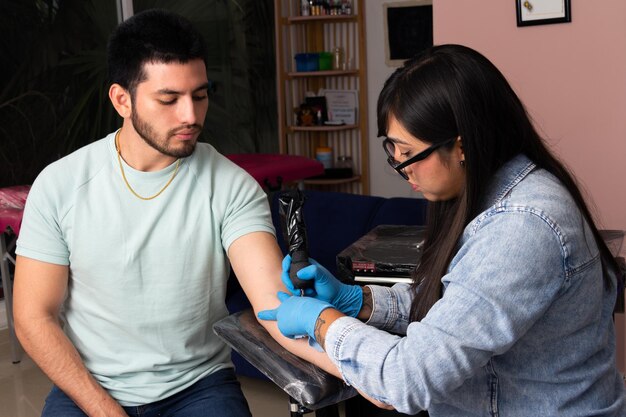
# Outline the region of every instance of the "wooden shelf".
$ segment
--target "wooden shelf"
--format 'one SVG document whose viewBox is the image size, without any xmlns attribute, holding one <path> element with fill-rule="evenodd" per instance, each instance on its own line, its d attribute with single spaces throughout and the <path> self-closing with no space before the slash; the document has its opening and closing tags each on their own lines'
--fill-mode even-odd
<svg viewBox="0 0 626 417">
<path fill-rule="evenodd" d="M 349 178 L 325 178 L 307 179 L 303 182 L 312 188 L 317 187 L 334 191 L 363 194 L 369 194 L 369 148 L 367 76 L 365 13 L 365 0 L 352 0 L 352 15 L 327 15 L 301 16 L 301 0 L 274 0 L 277 82 L 279 150 L 280 154 L 299 155 L 314 159 L 317 148 L 330 147 L 334 154 L 350 157 L 353 162 L 353 176 Z M 355 123 L 342 125 L 295 126 L 294 111 L 304 102 L 309 92 L 317 92 L 321 90 L 357 91 L 356 101 L 357 117 Z M 332 52 L 337 47 L 342 49 L 342 64 L 346 70 L 295 71 L 294 58 L 298 53 L 318 51 Z"/>
<path fill-rule="evenodd" d="M 291 24 L 298 23 L 302 23 L 322 21 L 342 22 L 349 21 L 357 21 L 358 17 L 355 13 L 350 15 L 327 15 L 305 16 L 291 16 L 287 18 L 287 22 Z"/>
<path fill-rule="evenodd" d="M 358 75 L 359 71 L 357 70 L 322 70 L 320 71 L 310 71 L 292 72 L 288 72 L 286 76 L 293 78 L 304 77 L 302 78 L 313 77 L 318 77 L 341 76 L 351 76 Z"/>
<path fill-rule="evenodd" d="M 323 132 L 336 131 L 349 130 L 354 129 L 359 127 L 358 125 L 352 124 L 349 125 L 345 124 L 343 125 L 335 125 L 313 126 L 289 126 L 288 129 L 293 132 L 307 132 L 305 131 L 314 132 Z"/>
<path fill-rule="evenodd" d="M 336 185 L 357 182 L 361 180 L 361 176 L 355 176 L 348 178 L 341 178 L 333 179 L 329 178 L 327 179 L 323 178 L 313 179 L 304 179 L 303 181 L 305 185 Z"/>
</svg>

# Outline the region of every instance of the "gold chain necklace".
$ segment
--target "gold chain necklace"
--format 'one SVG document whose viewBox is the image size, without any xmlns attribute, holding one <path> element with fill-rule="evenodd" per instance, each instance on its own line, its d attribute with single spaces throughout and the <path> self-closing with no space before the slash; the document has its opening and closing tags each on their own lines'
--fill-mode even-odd
<svg viewBox="0 0 626 417">
<path fill-rule="evenodd" d="M 180 159 L 178 159 L 174 172 L 168 182 L 164 185 L 162 189 L 152 196 L 148 197 L 144 197 L 135 192 L 129 183 L 125 174 L 121 158 L 119 143 L 119 137 L 121 129 L 116 133 L 115 140 L 115 146 L 116 148 L 118 161 L 123 179 L 129 191 L 138 198 L 142 200 L 151 200 L 159 196 L 172 182 L 176 176 L 180 165 Z"/>
</svg>

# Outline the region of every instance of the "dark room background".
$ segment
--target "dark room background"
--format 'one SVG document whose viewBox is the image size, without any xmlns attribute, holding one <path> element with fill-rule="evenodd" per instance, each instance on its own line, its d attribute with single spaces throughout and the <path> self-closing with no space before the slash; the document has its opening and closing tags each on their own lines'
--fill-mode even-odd
<svg viewBox="0 0 626 417">
<path fill-rule="evenodd" d="M 105 47 L 110 32 L 118 24 L 116 0 L 1 0 L 0 5 L 0 156 L 0 187 L 30 183 L 47 164 L 115 130 L 122 124 L 109 102 L 105 63 Z M 202 140 L 211 143 L 222 153 L 270 153 L 278 150 L 276 106 L 273 7 L 273 0 L 134 0 L 133 7 L 135 13 L 152 7 L 171 10 L 189 18 L 203 34 L 208 44 L 209 56 L 208 77 L 217 87 L 211 97 Z"/>
</svg>

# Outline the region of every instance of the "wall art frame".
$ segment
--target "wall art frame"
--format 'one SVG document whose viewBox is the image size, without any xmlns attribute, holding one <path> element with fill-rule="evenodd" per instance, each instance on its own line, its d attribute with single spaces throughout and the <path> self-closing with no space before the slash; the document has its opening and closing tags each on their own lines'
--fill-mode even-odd
<svg viewBox="0 0 626 417">
<path fill-rule="evenodd" d="M 516 7 L 517 27 L 571 22 L 571 0 L 516 0 Z"/>
<path fill-rule="evenodd" d="M 383 3 L 383 11 L 385 42 L 385 60 L 387 65 L 393 67 L 401 66 L 406 59 L 410 58 L 419 52 L 433 45 L 432 0 L 409 0 L 405 1 Z"/>
</svg>

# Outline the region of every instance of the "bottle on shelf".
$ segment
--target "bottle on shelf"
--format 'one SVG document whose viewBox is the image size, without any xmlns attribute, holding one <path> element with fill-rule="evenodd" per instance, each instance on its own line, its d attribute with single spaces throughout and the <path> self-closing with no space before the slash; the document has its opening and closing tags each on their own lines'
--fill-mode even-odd
<svg viewBox="0 0 626 417">
<path fill-rule="evenodd" d="M 322 1 L 322 10 L 323 10 L 322 14 L 325 15 L 329 15 L 331 14 L 330 10 L 331 10 L 330 6 L 329 1 L 325 0 L 326 1 Z"/>
<path fill-rule="evenodd" d="M 333 54 L 333 69 L 336 70 L 340 70 L 344 69 L 344 57 L 343 50 L 340 46 L 336 46 L 334 49 Z"/>
<path fill-rule="evenodd" d="M 344 155 L 339 155 L 337 159 L 331 172 L 327 172 L 327 174 L 335 178 L 350 178 L 354 176 L 353 170 L 352 157 Z"/>
<path fill-rule="evenodd" d="M 323 8 L 322 1 L 318 0 L 313 0 L 311 6 L 311 15 L 316 16 L 322 15 L 323 13 Z"/>
<path fill-rule="evenodd" d="M 351 169 L 352 169 L 352 158 L 349 156 L 341 155 L 337 157 L 337 162 L 335 166 L 338 168 Z"/>
<path fill-rule="evenodd" d="M 301 0 L 301 15 L 304 16 L 310 16 L 311 12 L 309 0 Z"/>
<path fill-rule="evenodd" d="M 343 0 L 342 3 L 341 8 L 342 10 L 342 14 L 347 15 L 351 15 L 352 13 L 352 1 L 350 0 Z"/>
<path fill-rule="evenodd" d="M 323 146 L 324 147 L 317 147 L 315 155 L 317 160 L 322 163 L 325 169 L 329 169 L 333 167 L 333 153 L 332 148 Z"/>
</svg>

